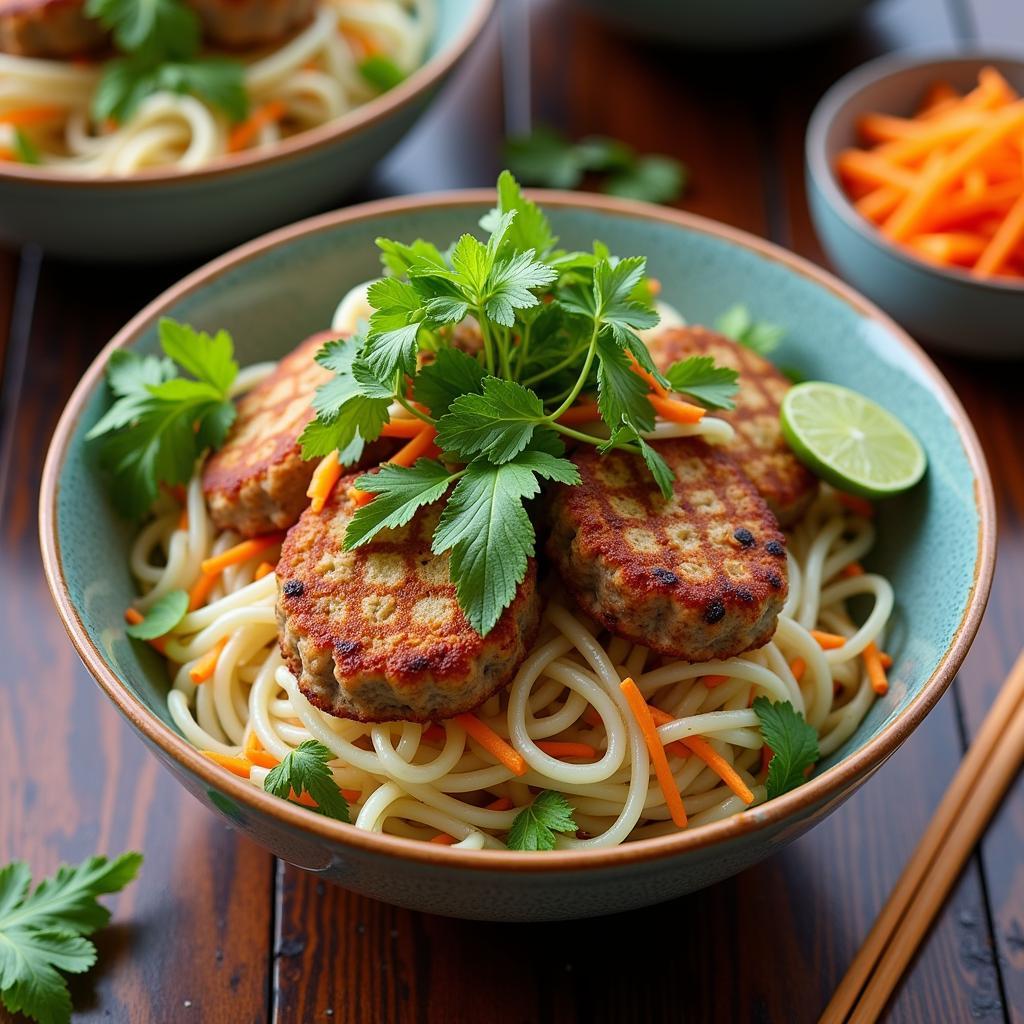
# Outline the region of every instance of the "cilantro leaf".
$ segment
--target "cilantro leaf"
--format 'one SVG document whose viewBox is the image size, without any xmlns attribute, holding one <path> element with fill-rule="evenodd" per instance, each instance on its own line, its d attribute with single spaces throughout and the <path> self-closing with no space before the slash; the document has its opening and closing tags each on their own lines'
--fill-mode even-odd
<svg viewBox="0 0 1024 1024">
<path fill-rule="evenodd" d="M 578 150 L 557 134 L 546 128 L 539 128 L 530 136 L 512 138 L 506 141 L 504 153 L 509 167 L 516 178 L 534 184 L 555 189 L 572 189 L 581 183 L 586 164 Z"/>
<path fill-rule="evenodd" d="M 633 370 L 626 354 L 612 339 L 602 334 L 597 339 L 597 353 L 600 361 L 598 368 L 598 404 L 602 418 L 612 432 L 616 431 L 624 422 L 639 432 L 653 429 L 655 418 L 654 410 L 648 398 L 648 386 Z"/>
<path fill-rule="evenodd" d="M 542 258 L 554 248 L 558 240 L 552 232 L 549 221 L 537 205 L 524 197 L 517 181 L 508 170 L 503 170 L 498 179 L 497 185 L 498 205 L 480 220 L 480 227 L 491 233 L 498 225 L 501 215 L 514 210 L 517 216 L 506 234 L 506 243 L 515 250 L 533 250 L 538 257 Z"/>
<path fill-rule="evenodd" d="M 143 620 L 126 628 L 126 634 L 137 639 L 148 640 L 163 636 L 175 628 L 187 612 L 189 601 L 189 594 L 183 590 L 173 590 L 162 596 L 148 609 Z"/>
<path fill-rule="evenodd" d="M 452 403 L 448 413 L 438 421 L 437 445 L 445 451 L 451 451 L 466 457 L 482 454 L 495 464 L 507 463 L 525 449 L 532 437 L 536 426 L 545 418 L 543 404 L 535 393 L 515 382 L 489 376 L 483 378 L 483 394 L 464 394 Z"/>
<path fill-rule="evenodd" d="M 639 158 L 631 165 L 609 177 L 604 186 L 604 191 L 609 194 L 654 203 L 671 203 L 682 195 L 687 183 L 688 171 L 682 163 L 667 156 L 653 155 Z"/>
<path fill-rule="evenodd" d="M 687 394 L 709 408 L 722 409 L 734 409 L 733 398 L 738 390 L 739 373 L 733 368 L 716 366 L 714 357 L 697 355 L 675 363 L 665 371 L 665 376 L 674 391 Z"/>
<path fill-rule="evenodd" d="M 539 451 L 523 451 L 513 460 L 497 466 L 482 462 L 470 463 L 456 486 L 441 516 L 432 544 L 435 555 L 451 549 L 451 579 L 455 585 L 459 604 L 473 628 L 481 635 L 486 635 L 511 601 L 526 572 L 527 560 L 534 552 L 535 536 L 533 527 L 521 501 L 536 496 L 541 488 L 537 477 L 573 484 L 579 482 L 578 470 L 570 461 Z"/>
<path fill-rule="evenodd" d="M 736 304 L 721 315 L 715 322 L 716 330 L 763 356 L 767 355 L 778 346 L 785 334 L 785 327 L 762 321 L 754 321 L 747 307 L 742 304 Z"/>
<path fill-rule="evenodd" d="M 452 348 L 442 348 L 437 352 L 433 361 L 420 369 L 413 383 L 413 393 L 416 401 L 426 406 L 435 418 L 440 418 L 446 413 L 453 402 L 461 395 L 480 392 L 485 373 L 479 362 L 458 349 Z"/>
<path fill-rule="evenodd" d="M 199 46 L 201 29 L 198 17 L 193 10 L 176 0 L 87 0 L 85 11 L 87 16 L 99 20 L 103 26 L 112 32 L 115 44 L 124 52 L 159 49 L 169 56 L 186 59 L 196 53 Z"/>
<path fill-rule="evenodd" d="M 412 270 L 425 271 L 432 269 L 442 271 L 447 270 L 447 265 L 441 253 L 433 244 L 419 239 L 410 245 L 379 237 L 374 242 L 381 251 L 381 261 L 386 268 L 398 275 L 407 274 Z"/>
<path fill-rule="evenodd" d="M 119 891 L 134 878 L 143 859 L 139 853 L 126 853 L 112 862 L 103 857 L 92 857 L 76 867 L 61 866 L 54 877 L 45 879 L 29 894 L 30 872 L 25 862 L 15 861 L 0 869 L 0 1002 L 11 1013 L 21 1012 L 42 1024 L 68 1024 L 72 1008 L 67 984 L 59 972 L 82 973 L 95 963 L 96 947 L 84 937 L 107 924 L 110 914 L 97 900 L 98 895 Z"/>
<path fill-rule="evenodd" d="M 306 792 L 318 805 L 312 809 L 324 815 L 346 823 L 350 822 L 349 806 L 328 766 L 329 762 L 335 759 L 334 753 L 317 740 L 310 739 L 303 742 L 296 748 L 288 753 L 280 763 L 267 774 L 264 783 L 264 790 L 293 803 Z"/>
<path fill-rule="evenodd" d="M 408 523 L 419 508 L 439 500 L 456 476 L 438 461 L 421 458 L 410 468 L 384 463 L 378 472 L 361 476 L 356 481 L 357 488 L 376 495 L 375 499 L 357 510 L 346 530 L 344 547 L 351 549 L 369 541 L 382 529 L 398 528 Z"/>
<path fill-rule="evenodd" d="M 508 849 L 524 851 L 549 851 L 555 849 L 555 833 L 569 833 L 578 830 L 573 817 L 574 810 L 563 795 L 554 791 L 546 790 L 539 793 L 530 805 L 516 815 L 507 838 Z"/>
<path fill-rule="evenodd" d="M 364 59 L 358 66 L 359 72 L 366 81 L 380 91 L 384 92 L 395 87 L 405 80 L 406 75 L 392 60 L 381 54 L 374 54 Z"/>
<path fill-rule="evenodd" d="M 161 345 L 166 355 L 198 380 L 205 382 L 221 393 L 227 393 L 238 372 L 238 366 L 233 357 L 233 344 L 230 335 L 223 329 L 212 337 L 205 332 L 198 332 L 165 316 L 159 322 L 158 328 Z"/>
<path fill-rule="evenodd" d="M 773 702 L 763 696 L 755 699 L 753 706 L 759 720 L 764 742 L 772 751 L 767 780 L 767 797 L 771 799 L 801 785 L 805 780 L 805 772 L 814 765 L 820 756 L 816 732 L 794 708 L 790 702 Z"/>
<path fill-rule="evenodd" d="M 25 131 L 20 128 L 15 128 L 13 132 L 12 145 L 12 150 L 17 161 L 25 164 L 36 165 L 41 163 L 41 156 L 38 148 Z"/>
<path fill-rule="evenodd" d="M 664 498 L 668 499 L 672 496 L 675 480 L 675 474 L 655 448 L 642 438 L 637 437 L 637 442 L 641 450 L 641 454 L 648 469 L 654 478 Z"/>
<path fill-rule="evenodd" d="M 506 327 L 512 327 L 515 322 L 515 312 L 536 306 L 541 302 L 533 290 L 551 284 L 557 277 L 557 271 L 534 258 L 532 249 L 495 264 L 487 280 L 487 293 L 483 310 L 489 318 Z"/>
</svg>

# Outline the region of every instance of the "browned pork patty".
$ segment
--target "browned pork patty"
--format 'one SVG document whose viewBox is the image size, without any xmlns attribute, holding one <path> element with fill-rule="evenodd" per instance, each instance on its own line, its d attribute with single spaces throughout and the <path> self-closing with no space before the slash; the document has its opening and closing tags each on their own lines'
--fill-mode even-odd
<svg viewBox="0 0 1024 1024">
<path fill-rule="evenodd" d="M 672 498 L 664 499 L 640 458 L 616 450 L 603 456 L 590 447 L 572 456 L 582 477 L 580 486 L 557 488 L 551 506 L 552 527 L 547 549 L 566 585 L 585 612 L 610 631 L 664 654 L 695 662 L 731 657 L 769 641 L 787 593 L 785 540 L 771 511 L 731 457 L 697 439 L 677 439 L 657 444 L 658 451 L 677 475 Z"/>
<path fill-rule="evenodd" d="M 734 411 L 713 413 L 732 424 L 737 436 L 727 449 L 753 483 L 783 526 L 791 525 L 803 515 L 818 490 L 818 480 L 791 452 L 782 436 L 779 419 L 780 405 L 791 383 L 771 363 L 750 349 L 740 345 L 723 335 L 700 326 L 688 326 L 660 331 L 650 343 L 653 358 L 662 371 L 675 362 L 694 355 L 711 355 L 717 363 L 740 371 L 739 388 Z"/>
<path fill-rule="evenodd" d="M 188 0 L 188 4 L 200 15 L 205 36 L 214 43 L 233 48 L 255 47 L 275 42 L 308 23 L 315 13 L 319 0 Z"/>
<path fill-rule="evenodd" d="M 20 56 L 40 58 L 63 58 L 85 53 L 101 45 L 106 37 L 106 32 L 98 21 L 84 15 L 85 0 L 0 0 L 0 51 Z"/>
<path fill-rule="evenodd" d="M 540 607 L 533 560 L 512 603 L 485 638 L 474 631 L 457 605 L 455 588 L 449 579 L 449 557 L 432 555 L 430 545 L 442 502 L 421 510 L 405 528 L 381 531 L 371 542 L 350 552 L 343 549 L 344 532 L 355 510 L 348 492 L 355 476 L 342 480 L 321 514 L 307 510 L 286 537 L 276 571 L 279 589 L 277 609 L 281 651 L 309 702 L 335 716 L 362 721 L 436 721 L 472 710 L 511 680 L 537 633 Z"/>
</svg>

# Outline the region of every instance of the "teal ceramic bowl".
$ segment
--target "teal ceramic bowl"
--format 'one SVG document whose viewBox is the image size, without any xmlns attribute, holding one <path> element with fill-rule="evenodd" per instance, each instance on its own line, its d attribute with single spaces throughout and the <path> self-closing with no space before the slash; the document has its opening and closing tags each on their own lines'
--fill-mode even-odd
<svg viewBox="0 0 1024 1024">
<path fill-rule="evenodd" d="M 778 850 L 836 808 L 905 740 L 946 689 L 975 635 L 988 594 L 993 568 L 995 536 L 992 487 L 976 437 L 955 395 L 925 355 L 891 320 L 834 278 L 777 247 L 725 226 L 664 208 L 570 193 L 538 193 L 565 245 L 586 248 L 598 237 L 622 254 L 645 253 L 669 300 L 694 321 L 706 322 L 740 299 L 760 316 L 788 327 L 778 360 L 809 375 L 851 385 L 899 412 L 926 446 L 931 468 L 920 487 L 878 509 L 880 541 L 868 562 L 894 582 L 898 601 L 889 646 L 895 657 L 890 694 L 875 704 L 857 733 L 798 790 L 724 821 L 603 851 L 528 853 L 460 850 L 357 830 L 264 793 L 202 758 L 176 731 L 166 710 L 167 673 L 157 654 L 126 639 L 121 614 L 135 594 L 126 559 L 132 528 L 117 520 L 84 435 L 107 405 L 102 373 L 113 350 L 156 351 L 156 323 L 165 314 L 208 330 L 224 327 L 232 332 L 242 364 L 282 356 L 298 340 L 328 324 L 339 295 L 377 272 L 374 237 L 452 239 L 473 228 L 494 197 L 481 191 L 382 201 L 322 216 L 260 238 L 195 272 L 144 309 L 105 347 L 74 392 L 52 441 L 44 472 L 40 511 L 43 560 L 54 599 L 76 648 L 94 677 L 159 758 L 203 804 L 282 858 L 366 895 L 420 910 L 468 918 L 519 920 L 571 918 L 615 912 L 671 899 L 736 873 Z"/>
<path fill-rule="evenodd" d="M 616 0 L 578 0 L 581 4 L 634 34 L 657 41 L 695 49 L 732 50 L 762 50 L 795 43 L 836 30 L 850 20 L 872 0 L 775 0 L 719 0 L 711 4 L 706 0 Z"/>
<path fill-rule="evenodd" d="M 410 129 L 478 37 L 493 10 L 495 0 L 436 0 L 437 22 L 424 64 L 397 87 L 327 124 L 296 135 L 272 147 L 227 156 L 203 168 L 183 173 L 156 169 L 125 177 L 83 178 L 56 170 L 0 161 L 0 243 L 36 242 L 53 254 L 90 261 L 164 260 L 217 253 L 270 229 L 334 205 L 364 177 Z"/>
<path fill-rule="evenodd" d="M 962 51 L 896 54 L 870 62 L 840 79 L 820 100 L 809 123 L 805 148 L 807 191 L 814 226 L 830 260 L 842 276 L 885 309 L 921 341 L 937 349 L 988 358 L 1024 357 L 1024 282 L 975 279 L 964 270 L 936 268 L 888 241 L 857 212 L 843 191 L 833 170 L 838 152 L 856 143 L 856 122 L 862 114 L 877 111 L 900 115 L 912 114 L 930 83 L 945 79 L 962 92 L 975 86 L 979 69 L 989 64 L 997 68 L 1018 91 L 1024 93 L 1024 56 Z"/>
</svg>

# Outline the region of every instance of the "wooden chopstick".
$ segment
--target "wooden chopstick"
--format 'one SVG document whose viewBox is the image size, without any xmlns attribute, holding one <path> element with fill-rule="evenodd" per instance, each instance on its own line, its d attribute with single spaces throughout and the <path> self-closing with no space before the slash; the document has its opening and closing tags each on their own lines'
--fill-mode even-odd
<svg viewBox="0 0 1024 1024">
<path fill-rule="evenodd" d="M 873 1021 L 877 1019 L 988 822 L 1024 759 L 1024 655 L 1022 651 L 962 762 L 936 812 L 863 945 L 821 1017 L 821 1024 Z"/>
</svg>

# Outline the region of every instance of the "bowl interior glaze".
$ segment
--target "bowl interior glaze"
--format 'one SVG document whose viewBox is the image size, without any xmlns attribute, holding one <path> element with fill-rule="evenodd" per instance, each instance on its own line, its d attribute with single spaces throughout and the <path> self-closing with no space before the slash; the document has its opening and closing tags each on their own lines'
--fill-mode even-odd
<svg viewBox="0 0 1024 1024">
<path fill-rule="evenodd" d="M 895 658 L 889 696 L 876 702 L 854 736 L 819 768 L 806 793 L 835 799 L 855 778 L 840 765 L 877 739 L 857 773 L 875 766 L 910 732 L 900 717 L 915 723 L 942 694 L 976 630 L 991 579 L 995 527 L 991 486 L 973 431 L 957 401 L 930 361 L 890 320 L 826 274 L 759 240 L 708 221 L 635 203 L 539 193 L 564 246 L 586 248 L 601 238 L 619 255 L 646 253 L 651 273 L 663 282 L 663 296 L 693 322 L 710 323 L 727 307 L 742 300 L 756 317 L 785 325 L 788 334 L 773 357 L 780 366 L 856 388 L 898 413 L 920 438 L 929 456 L 929 471 L 918 489 L 878 507 L 878 541 L 866 564 L 889 577 L 898 599 L 887 646 Z M 488 206 L 484 192 L 375 203 L 311 220 L 257 240 L 192 275 L 138 315 L 99 357 L 70 404 L 51 450 L 42 497 L 43 548 L 51 583 L 76 643 L 105 687 L 124 690 L 142 706 L 129 709 L 113 694 L 129 717 L 146 720 L 149 738 L 181 763 L 184 758 L 166 738 L 173 729 L 165 704 L 168 681 L 162 658 L 125 637 L 122 613 L 136 593 L 126 559 L 133 528 L 117 519 L 85 434 L 109 403 L 98 374 L 112 347 L 123 342 L 143 352 L 156 352 L 156 319 L 165 314 L 207 330 L 227 328 L 233 335 L 240 364 L 280 357 L 307 335 L 326 326 L 338 299 L 349 287 L 379 272 L 373 241 L 379 234 L 409 241 L 421 236 L 444 243 L 473 228 Z M 747 827 L 801 808 L 799 790 L 746 815 Z M 654 850 L 686 851 L 706 829 L 712 835 L 736 835 L 718 823 L 667 840 L 648 840 Z M 312 827 L 344 847 L 346 827 L 306 814 Z M 113 671 L 110 679 L 96 669 L 94 653 Z M 249 799 L 239 786 L 224 784 L 237 798 Z M 414 844 L 395 840 L 392 853 Z M 445 849 L 444 854 L 492 857 Z M 571 855 L 553 854 L 552 865 Z"/>
</svg>

